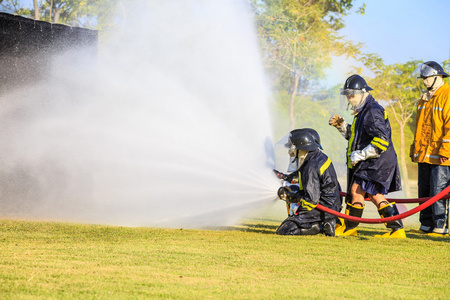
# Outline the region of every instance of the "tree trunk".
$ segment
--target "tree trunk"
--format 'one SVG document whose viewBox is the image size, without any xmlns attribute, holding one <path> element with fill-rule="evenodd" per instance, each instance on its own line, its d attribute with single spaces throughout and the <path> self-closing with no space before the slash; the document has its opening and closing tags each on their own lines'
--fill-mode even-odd
<svg viewBox="0 0 450 300">
<path fill-rule="evenodd" d="M 409 198 L 411 197 L 409 179 L 406 162 L 405 151 L 404 127 L 405 126 L 404 124 L 400 124 L 399 129 L 400 127 L 400 157 L 401 171 L 403 180 L 403 184 L 406 197 Z"/>
<path fill-rule="evenodd" d="M 62 9 L 60 8 L 54 12 L 54 23 L 58 23 L 60 15 L 62 11 Z"/>
<path fill-rule="evenodd" d="M 290 123 L 291 130 L 295 129 L 295 123 L 294 108 L 294 104 L 295 98 L 297 94 L 298 84 L 300 76 L 301 75 L 295 75 L 293 91 L 292 91 L 289 104 Z"/>
<path fill-rule="evenodd" d="M 50 1 L 49 14 L 49 22 L 52 22 L 52 14 L 53 4 L 53 0 Z"/>
<path fill-rule="evenodd" d="M 39 8 L 37 0 L 33 0 L 34 8 L 34 12 L 35 20 L 40 20 L 40 15 Z"/>
</svg>

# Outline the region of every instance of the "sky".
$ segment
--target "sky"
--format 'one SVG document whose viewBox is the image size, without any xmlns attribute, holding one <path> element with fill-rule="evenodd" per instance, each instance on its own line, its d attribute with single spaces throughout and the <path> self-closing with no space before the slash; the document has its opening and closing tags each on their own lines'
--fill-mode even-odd
<svg viewBox="0 0 450 300">
<path fill-rule="evenodd" d="M 345 17 L 345 28 L 340 32 L 349 40 L 356 42 L 361 42 L 365 44 L 364 51 L 379 54 L 386 64 L 402 63 L 412 60 L 421 60 L 426 61 L 433 60 L 439 63 L 450 58 L 450 36 L 448 15 L 450 11 L 450 0 L 354 0 L 354 11 L 366 3 L 366 10 L 364 15 L 352 13 Z M 335 58 L 332 68 L 328 70 L 325 84 L 330 87 L 345 81 L 350 70 L 349 65 L 355 63 L 347 61 L 343 58 Z M 24 5 L 32 7 L 32 0 L 20 0 Z"/>
<path fill-rule="evenodd" d="M 369 53 L 376 53 L 383 59 L 386 64 L 404 63 L 412 60 L 435 61 L 439 63 L 450 58 L 450 25 L 448 16 L 450 9 L 450 1 L 446 0 L 356 0 L 354 4 L 354 10 L 366 4 L 365 14 L 361 15 L 353 13 L 345 17 L 344 21 L 346 25 L 341 32 L 347 39 L 356 42 L 361 42 L 365 44 L 363 50 Z M 329 70 L 327 84 L 332 85 L 344 82 L 347 77 L 348 66 L 349 62 L 342 58 L 335 58 L 333 67 Z"/>
</svg>

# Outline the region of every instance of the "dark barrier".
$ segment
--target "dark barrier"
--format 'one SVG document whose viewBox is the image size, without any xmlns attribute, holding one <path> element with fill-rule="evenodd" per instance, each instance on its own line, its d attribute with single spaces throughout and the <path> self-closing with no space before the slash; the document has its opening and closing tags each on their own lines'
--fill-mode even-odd
<svg viewBox="0 0 450 300">
<path fill-rule="evenodd" d="M 98 32 L 94 30 L 44 22 L 0 12 L 0 94 L 13 89 L 45 79 L 48 76 L 53 60 L 57 55 L 66 54 L 64 62 L 76 66 L 84 56 L 96 56 L 97 48 Z M 82 52 L 84 55 L 77 55 Z"/>
</svg>

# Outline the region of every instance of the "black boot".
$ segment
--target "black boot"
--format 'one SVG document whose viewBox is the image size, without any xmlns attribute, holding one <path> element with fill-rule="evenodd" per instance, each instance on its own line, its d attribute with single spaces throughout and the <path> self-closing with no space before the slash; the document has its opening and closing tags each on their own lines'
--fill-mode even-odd
<svg viewBox="0 0 450 300">
<path fill-rule="evenodd" d="M 323 225 L 322 232 L 327 236 L 335 237 L 336 218 L 331 218 L 333 219 L 328 220 L 324 222 L 323 221 Z"/>
<path fill-rule="evenodd" d="M 356 236 L 357 234 L 356 228 L 359 224 L 359 222 L 350 221 L 348 220 L 344 220 L 344 226 L 341 227 L 335 232 L 336 236 Z M 352 216 L 356 217 L 361 218 L 362 214 L 363 214 L 364 206 L 360 207 L 355 206 L 349 203 L 347 203 L 346 210 L 346 215 Z"/>
<path fill-rule="evenodd" d="M 392 231 L 382 235 L 375 235 L 375 237 L 390 238 L 406 238 L 406 235 L 404 230 L 402 221 L 400 219 L 398 220 L 385 223 L 385 226 L 390 229 Z M 392 202 L 378 209 L 379 215 L 380 213 L 381 218 L 386 218 L 394 216 L 399 215 L 399 214 L 398 210 L 394 202 Z"/>
</svg>

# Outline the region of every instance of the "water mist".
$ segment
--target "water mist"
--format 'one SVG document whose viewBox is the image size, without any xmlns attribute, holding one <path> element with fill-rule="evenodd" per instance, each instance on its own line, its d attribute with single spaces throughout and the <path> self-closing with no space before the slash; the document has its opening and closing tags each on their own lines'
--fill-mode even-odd
<svg viewBox="0 0 450 300">
<path fill-rule="evenodd" d="M 269 92 L 264 77 L 251 18 L 244 1 L 193 1 L 144 1 L 125 4 L 117 17 L 118 25 L 113 36 L 103 43 L 97 59 L 69 72 L 64 66 L 64 56 L 54 63 L 50 84 L 37 85 L 12 93 L 1 99 L 0 189 L 1 215 L 5 217 L 58 220 L 129 226 L 203 227 L 233 224 L 251 210 L 261 208 L 273 201 L 279 183 L 270 171 L 273 166 L 270 137 L 271 131 L 268 107 Z"/>
</svg>

